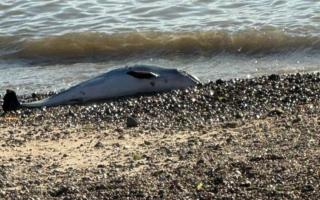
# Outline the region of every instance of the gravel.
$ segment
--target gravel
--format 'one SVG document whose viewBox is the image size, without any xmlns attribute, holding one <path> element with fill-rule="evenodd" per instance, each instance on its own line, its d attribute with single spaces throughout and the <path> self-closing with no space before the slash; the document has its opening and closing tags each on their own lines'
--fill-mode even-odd
<svg viewBox="0 0 320 200">
<path fill-rule="evenodd" d="M 319 142 L 320 111 L 319 107 L 320 83 L 320 73 L 306 74 L 272 75 L 249 79 L 219 80 L 183 90 L 110 100 L 103 102 L 89 104 L 36 109 L 23 109 L 16 112 L 8 113 L 0 118 L 0 150 L 4 153 L 0 157 L 0 198 L 7 199 L 220 199 L 320 199 Z M 22 101 L 31 101 L 45 97 L 52 94 L 36 94 L 18 97 Z"/>
</svg>

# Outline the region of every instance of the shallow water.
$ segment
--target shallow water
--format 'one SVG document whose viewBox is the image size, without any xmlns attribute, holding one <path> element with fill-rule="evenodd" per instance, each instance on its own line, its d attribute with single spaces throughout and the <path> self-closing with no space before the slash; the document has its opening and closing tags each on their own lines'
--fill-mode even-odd
<svg viewBox="0 0 320 200">
<path fill-rule="evenodd" d="M 141 63 L 182 68 L 200 77 L 203 81 L 221 78 L 227 79 L 249 77 L 273 73 L 312 72 L 320 70 L 319 58 L 320 42 L 319 27 L 320 17 L 320 1 L 304 0 L 251 1 L 245 0 L 229 1 L 183 0 L 178 2 L 172 0 L 160 1 L 126 0 L 109 1 L 97 0 L 45 0 L 5 0 L 0 2 L 0 93 L 3 93 L 5 88 L 17 89 L 19 93 L 27 93 L 37 91 L 58 90 L 106 71 L 112 68 Z"/>
<path fill-rule="evenodd" d="M 305 35 L 306 34 L 318 34 L 320 28 L 319 24 L 320 20 L 320 2 L 315 0 L 274 0 L 276 1 L 264 0 L 257 1 L 249 0 L 239 0 L 235 1 L 227 0 L 183 0 L 179 1 L 169 0 L 110 0 L 106 1 L 102 0 L 45 0 L 3 0 L 0 4 L 1 17 L 0 28 L 0 35 L 22 35 L 40 37 L 38 36 L 59 35 L 71 32 L 85 32 L 89 31 L 113 33 L 139 31 L 152 31 L 169 32 L 221 30 L 229 32 L 233 32 L 241 30 L 267 28 L 274 27 L 292 33 Z"/>
</svg>

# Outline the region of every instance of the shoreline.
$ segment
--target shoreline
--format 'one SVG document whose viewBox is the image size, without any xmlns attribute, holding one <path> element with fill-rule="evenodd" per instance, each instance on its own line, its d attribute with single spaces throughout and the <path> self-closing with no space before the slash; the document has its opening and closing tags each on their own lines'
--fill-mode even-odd
<svg viewBox="0 0 320 200">
<path fill-rule="evenodd" d="M 273 75 L 254 78 L 224 81 L 220 80 L 184 90 L 152 95 L 126 98 L 88 105 L 79 105 L 29 110 L 24 109 L 0 118 L 0 161 L 0 197 L 6 199 L 22 199 L 29 198 L 52 199 L 56 198 L 77 199 L 121 199 L 125 198 L 134 199 L 210 199 L 233 198 L 241 199 L 264 198 L 276 199 L 281 198 L 316 199 L 320 198 L 319 142 L 320 110 L 320 73 L 308 74 Z M 128 118 L 132 118 L 138 122 L 129 127 Z M 22 100 L 29 101 L 33 98 L 24 96 Z M 43 98 L 42 94 L 34 98 Z"/>
</svg>

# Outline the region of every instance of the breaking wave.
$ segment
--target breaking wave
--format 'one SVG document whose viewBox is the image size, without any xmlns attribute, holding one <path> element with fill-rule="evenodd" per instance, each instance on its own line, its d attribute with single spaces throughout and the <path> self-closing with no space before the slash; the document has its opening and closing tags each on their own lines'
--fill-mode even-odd
<svg viewBox="0 0 320 200">
<path fill-rule="evenodd" d="M 261 54 L 288 53 L 298 51 L 312 52 L 320 50 L 320 38 L 315 36 L 300 36 L 290 35 L 280 31 L 275 31 L 265 32 L 252 30 L 235 33 L 229 33 L 221 31 L 197 32 L 176 32 L 172 33 L 164 32 L 135 32 L 112 34 L 93 32 L 72 33 L 56 36 L 50 36 L 39 38 L 26 38 L 10 36 L 6 37 L 0 37 L 0 60 L 15 60 L 17 59 L 30 61 L 32 63 L 40 63 L 53 62 L 57 63 L 70 62 L 78 62 L 89 61 L 93 62 L 104 61 L 114 59 L 124 59 L 132 57 L 159 57 L 182 56 L 210 56 L 223 53 L 253 55 Z"/>
</svg>

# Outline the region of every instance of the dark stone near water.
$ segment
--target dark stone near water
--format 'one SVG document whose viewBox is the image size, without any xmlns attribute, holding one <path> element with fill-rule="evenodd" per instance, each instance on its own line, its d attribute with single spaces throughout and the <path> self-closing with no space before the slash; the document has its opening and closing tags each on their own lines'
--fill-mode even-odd
<svg viewBox="0 0 320 200">
<path fill-rule="evenodd" d="M 236 118 L 239 119 L 243 118 L 244 116 L 242 112 L 237 112 L 235 115 Z"/>
<path fill-rule="evenodd" d="M 32 93 L 31 95 L 33 99 L 38 99 L 39 97 L 36 93 Z"/>
<path fill-rule="evenodd" d="M 219 85 L 220 85 L 226 82 L 221 79 L 217 79 L 219 80 L 216 80 L 216 84 Z"/>
<path fill-rule="evenodd" d="M 137 127 L 139 124 L 138 120 L 135 118 L 131 116 L 130 116 L 128 117 L 127 118 L 127 123 L 126 124 L 128 128 L 135 127 Z"/>
<path fill-rule="evenodd" d="M 279 81 L 280 80 L 280 76 L 276 74 L 272 74 L 269 76 L 269 80 L 274 81 Z"/>
</svg>

